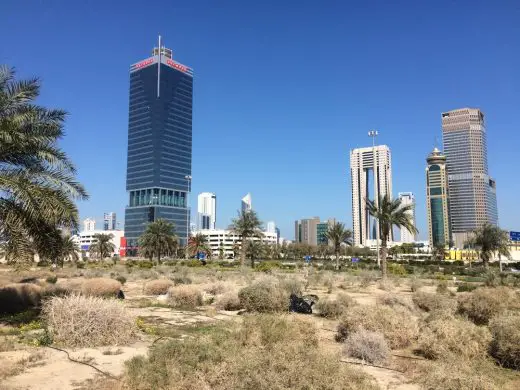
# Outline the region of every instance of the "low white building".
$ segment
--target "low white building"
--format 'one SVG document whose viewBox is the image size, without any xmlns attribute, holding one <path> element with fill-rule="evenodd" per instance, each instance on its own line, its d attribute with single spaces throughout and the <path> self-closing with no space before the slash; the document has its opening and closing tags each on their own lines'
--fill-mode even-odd
<svg viewBox="0 0 520 390">
<path fill-rule="evenodd" d="M 213 230 L 200 230 L 192 232 L 192 235 L 202 234 L 207 237 L 208 243 L 211 250 L 213 258 L 219 257 L 218 256 L 221 245 L 224 250 L 224 257 L 227 258 L 233 257 L 234 254 L 233 249 L 237 243 L 241 249 L 241 239 L 239 235 L 230 230 L 218 229 Z M 277 233 L 263 232 L 261 238 L 254 237 L 248 239 L 255 241 L 259 240 L 266 244 L 276 245 L 277 241 Z"/>
<path fill-rule="evenodd" d="M 73 238 L 77 243 L 82 251 L 86 251 L 87 257 L 90 257 L 89 252 L 90 246 L 97 241 L 94 235 L 99 234 L 110 234 L 113 236 L 111 240 L 115 247 L 114 251 L 111 255 L 120 254 L 121 239 L 124 235 L 124 231 L 120 230 L 105 231 L 103 230 L 93 230 L 91 231 L 85 231 L 81 232 L 73 237 Z"/>
</svg>

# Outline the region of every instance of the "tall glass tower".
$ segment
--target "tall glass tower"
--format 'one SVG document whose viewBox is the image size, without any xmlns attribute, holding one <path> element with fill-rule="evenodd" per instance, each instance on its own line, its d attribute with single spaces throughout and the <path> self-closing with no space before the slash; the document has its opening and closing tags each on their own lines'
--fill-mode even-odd
<svg viewBox="0 0 520 390">
<path fill-rule="evenodd" d="M 159 46 L 153 49 L 152 56 L 130 66 L 130 88 L 127 169 L 126 189 L 129 197 L 125 213 L 125 233 L 127 249 L 130 255 L 137 249 L 139 238 L 149 223 L 162 218 L 174 223 L 176 233 L 182 244 L 186 244 L 189 222 L 188 194 L 190 190 L 192 151 L 192 114 L 193 92 L 193 73 L 192 69 L 173 60 L 171 50 L 161 46 L 161 40 L 159 36 Z"/>
<path fill-rule="evenodd" d="M 497 225 L 498 221 L 496 194 L 496 182 L 488 173 L 487 147 L 486 140 L 486 129 L 483 112 L 475 108 L 464 108 L 442 113 L 443 145 L 447 163 L 451 226 L 456 248 L 462 248 L 469 233 L 486 223 Z"/>
</svg>

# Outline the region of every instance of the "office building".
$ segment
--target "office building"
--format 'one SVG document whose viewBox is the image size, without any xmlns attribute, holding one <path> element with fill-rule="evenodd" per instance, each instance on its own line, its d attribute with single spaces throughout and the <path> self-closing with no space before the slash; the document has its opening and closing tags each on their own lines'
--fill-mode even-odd
<svg viewBox="0 0 520 390">
<path fill-rule="evenodd" d="M 214 258 L 218 257 L 221 246 L 224 251 L 224 255 L 226 259 L 230 259 L 234 258 L 234 250 L 240 250 L 241 246 L 241 237 L 232 230 L 216 229 L 218 230 L 200 230 L 192 233 L 195 235 L 202 234 L 207 238 L 208 245 L 211 250 L 213 259 Z M 259 237 L 254 237 L 248 238 L 248 240 L 257 241 L 261 241 L 265 244 L 274 245 L 277 243 L 277 238 L 276 233 L 271 233 L 265 232 Z"/>
<path fill-rule="evenodd" d="M 303 219 L 295 221 L 295 243 L 304 243 L 310 245 L 317 245 L 317 226 L 320 222 L 320 217 L 315 217 L 311 218 Z"/>
<path fill-rule="evenodd" d="M 486 135 L 486 129 L 484 115 L 479 109 L 471 108 L 464 108 L 442 113 L 443 144 L 448 175 L 449 203 L 452 235 L 456 247 L 462 248 L 469 233 L 487 222 L 496 225 L 498 224 L 498 217 L 496 197 L 496 184 L 494 179 L 489 176 L 488 169 Z"/>
<path fill-rule="evenodd" d="M 354 244 L 360 246 L 366 246 L 366 240 L 376 238 L 374 219 L 370 216 L 366 206 L 366 199 L 374 200 L 374 178 L 376 178 L 378 196 L 382 197 L 385 195 L 392 197 L 391 153 L 389 147 L 385 145 L 375 146 L 376 172 L 374 175 L 374 149 L 371 147 L 353 149 L 350 154 L 351 179 L 352 191 L 352 210 L 353 222 Z M 392 236 L 389 240 L 394 240 Z"/>
<path fill-rule="evenodd" d="M 408 212 L 410 216 L 413 226 L 416 226 L 415 207 L 415 197 L 413 193 L 409 192 L 399 192 L 398 196 L 402 206 L 407 206 L 411 205 L 412 209 Z M 408 231 L 405 227 L 400 229 L 401 243 L 412 243 L 416 241 L 416 234 Z"/>
<path fill-rule="evenodd" d="M 149 223 L 161 218 L 173 223 L 181 245 L 186 244 L 189 224 L 188 196 L 191 188 L 193 75 L 192 69 L 173 60 L 172 51 L 161 45 L 159 37 L 159 46 L 153 49 L 152 56 L 130 66 L 130 83 L 128 147 L 126 189 L 130 197 L 125 212 L 125 231 L 127 242 L 127 248 L 131 251 L 136 249 L 138 240 Z"/>
<path fill-rule="evenodd" d="M 214 230 L 216 227 L 216 194 L 208 192 L 203 192 L 198 195 L 198 229 L 200 230 L 209 229 Z"/>
<path fill-rule="evenodd" d="M 328 239 L 326 235 L 330 227 L 334 226 L 335 222 L 337 221 L 333 218 L 327 220 L 323 222 L 318 223 L 316 227 L 317 231 L 316 235 L 317 239 L 317 244 L 320 245 L 330 245 L 332 244 Z"/>
<path fill-rule="evenodd" d="M 90 231 L 84 231 L 72 237 L 74 241 L 80 248 L 84 252 L 87 257 L 91 257 L 90 250 L 90 246 L 98 240 L 94 236 L 97 234 L 107 234 L 106 230 L 92 230 Z M 119 255 L 124 256 L 124 231 L 119 230 L 115 230 L 108 233 L 112 236 L 110 241 L 114 246 L 114 250 L 111 254 L 111 256 L 115 255 Z"/>
<path fill-rule="evenodd" d="M 252 200 L 250 192 L 241 199 L 241 210 L 244 211 L 248 211 L 252 210 Z"/>
<path fill-rule="evenodd" d="M 277 227 L 276 226 L 275 231 L 277 239 L 277 243 L 280 244 L 282 244 L 281 239 L 282 241 L 280 229 Z"/>
<path fill-rule="evenodd" d="M 83 222 L 84 229 L 82 230 L 85 232 L 90 232 L 95 230 L 96 221 L 94 219 L 90 218 L 86 218 Z"/>
<path fill-rule="evenodd" d="M 104 213 L 104 229 L 105 231 L 112 230 L 116 230 L 117 227 L 116 222 L 116 213 L 112 212 L 108 213 Z"/>
<path fill-rule="evenodd" d="M 427 220 L 429 233 L 429 240 L 431 248 L 443 245 L 443 246 L 448 247 L 451 241 L 451 228 L 449 210 L 449 202 L 448 175 L 446 165 L 446 156 L 435 147 L 427 158 L 426 179 Z"/>
</svg>

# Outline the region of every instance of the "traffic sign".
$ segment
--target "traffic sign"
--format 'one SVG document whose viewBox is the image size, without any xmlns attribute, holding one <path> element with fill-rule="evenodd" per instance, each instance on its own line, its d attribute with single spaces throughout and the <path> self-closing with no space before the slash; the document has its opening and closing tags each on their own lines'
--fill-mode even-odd
<svg viewBox="0 0 520 390">
<path fill-rule="evenodd" d="M 518 232 L 510 231 L 510 237 L 511 241 L 520 241 L 520 232 Z"/>
<path fill-rule="evenodd" d="M 306 262 L 310 262 L 311 260 L 311 256 L 305 256 L 305 260 Z"/>
<path fill-rule="evenodd" d="M 353 263 L 358 262 L 359 262 L 359 258 L 355 257 L 354 256 L 351 260 Z"/>
</svg>

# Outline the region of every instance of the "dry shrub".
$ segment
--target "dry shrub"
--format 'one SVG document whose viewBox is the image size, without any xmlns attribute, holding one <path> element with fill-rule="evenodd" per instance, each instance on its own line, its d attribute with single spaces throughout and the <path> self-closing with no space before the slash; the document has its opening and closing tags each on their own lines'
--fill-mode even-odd
<svg viewBox="0 0 520 390">
<path fill-rule="evenodd" d="M 204 291 L 208 293 L 213 295 L 217 295 L 222 294 L 227 291 L 230 290 L 230 285 L 226 283 L 219 281 L 220 282 L 211 283 L 205 286 L 204 287 Z"/>
<path fill-rule="evenodd" d="M 466 316 L 478 325 L 487 325 L 492 317 L 503 313 L 508 309 L 518 308 L 518 297 L 513 290 L 507 287 L 499 287 L 497 288 L 480 288 L 470 293 L 460 293 L 458 300 L 458 312 Z"/>
<path fill-rule="evenodd" d="M 423 281 L 417 278 L 412 278 L 411 280 L 410 287 L 412 292 L 416 292 L 420 290 L 424 285 Z"/>
<path fill-rule="evenodd" d="M 141 356 L 135 357 L 128 362 L 122 380 L 127 389 L 133 390 L 172 389 L 194 390 L 205 389 L 222 390 L 233 389 L 238 390 L 261 389 L 328 389 L 332 390 L 347 389 L 369 390 L 378 388 L 375 381 L 360 371 L 340 362 L 334 354 L 319 348 L 315 327 L 310 323 L 284 316 L 262 316 L 254 315 L 245 317 L 243 323 L 225 322 L 210 328 L 200 337 L 169 341 L 149 350 L 148 357 Z"/>
<path fill-rule="evenodd" d="M 430 359 L 445 359 L 451 355 L 470 359 L 481 358 L 486 356 L 489 343 L 491 339 L 491 334 L 487 328 L 477 326 L 466 320 L 453 317 L 449 319 L 436 319 L 427 323 L 425 327 L 421 330 L 418 341 L 418 350 L 426 357 Z"/>
<path fill-rule="evenodd" d="M 81 288 L 81 293 L 86 296 L 107 297 L 117 297 L 122 287 L 120 282 L 116 280 L 108 278 L 92 278 L 84 281 Z"/>
<path fill-rule="evenodd" d="M 454 314 L 456 310 L 457 306 L 456 300 L 447 295 L 443 295 L 434 293 L 429 293 L 420 291 L 416 292 L 412 295 L 412 299 L 416 306 L 425 311 L 428 312 L 442 313 L 450 315 Z"/>
<path fill-rule="evenodd" d="M 42 288 L 34 284 L 26 283 L 19 283 L 15 284 L 10 284 L 0 289 L 0 314 L 13 314 L 25 311 L 32 308 L 38 307 L 40 304 L 42 293 Z"/>
<path fill-rule="evenodd" d="M 234 311 L 242 309 L 242 304 L 241 306 L 240 300 L 236 291 L 229 291 L 221 295 L 219 295 L 216 300 L 216 305 L 217 309 L 221 310 Z"/>
<path fill-rule="evenodd" d="M 157 279 L 155 280 L 151 280 L 146 283 L 145 282 L 144 289 L 143 289 L 145 294 L 150 295 L 162 295 L 167 293 L 170 287 L 171 287 L 175 284 L 173 282 L 167 279 Z"/>
<path fill-rule="evenodd" d="M 351 308 L 341 318 L 337 329 L 336 340 L 343 341 L 352 333 L 361 329 L 382 333 L 385 337 L 392 349 L 404 348 L 408 346 L 417 338 L 418 332 L 418 328 L 416 322 L 407 310 L 378 305 L 372 306 L 359 305 Z"/>
<path fill-rule="evenodd" d="M 350 307 L 354 306 L 356 303 L 351 297 L 346 294 L 340 293 L 335 300 L 331 299 L 325 299 L 318 301 L 315 307 L 319 313 L 317 314 L 323 317 L 336 319 L 342 316 L 346 311 Z"/>
<path fill-rule="evenodd" d="M 275 278 L 265 277 L 255 281 L 250 285 L 241 289 L 238 294 L 241 304 L 245 310 L 252 312 L 258 312 L 263 313 L 284 311 L 288 310 L 289 304 L 289 294 L 280 286 L 279 281 Z"/>
<path fill-rule="evenodd" d="M 381 279 L 377 284 L 378 289 L 385 291 L 393 291 L 394 287 L 394 285 L 393 281 L 387 278 L 385 279 Z"/>
<path fill-rule="evenodd" d="M 303 283 L 295 278 L 294 276 L 287 278 L 280 281 L 281 288 L 282 288 L 290 294 L 294 294 L 298 296 L 300 296 L 302 293 L 304 289 Z"/>
<path fill-rule="evenodd" d="M 46 301 L 43 306 L 43 317 L 53 341 L 58 344 L 71 347 L 88 347 L 110 345 L 120 345 L 129 343 L 133 338 L 135 327 L 135 321 L 132 315 L 128 312 L 120 301 L 114 300 L 106 300 L 102 298 L 90 296 L 71 295 L 66 297 L 54 297 Z"/>
<path fill-rule="evenodd" d="M 168 290 L 168 302 L 171 306 L 176 308 L 193 309 L 203 304 L 203 299 L 201 291 L 197 287 L 189 285 L 180 285 L 172 287 Z"/>
<path fill-rule="evenodd" d="M 60 284 L 60 280 L 57 284 L 57 286 L 63 287 L 63 288 L 72 292 L 81 293 L 81 289 L 83 284 L 85 280 L 83 279 L 69 279 Z"/>
<path fill-rule="evenodd" d="M 411 311 L 413 310 L 413 305 L 410 300 L 394 294 L 390 294 L 386 294 L 377 296 L 376 298 L 376 302 L 381 305 L 384 305 L 392 307 L 400 307 L 405 308 Z"/>
<path fill-rule="evenodd" d="M 362 329 L 361 330 L 351 333 L 345 341 L 344 352 L 347 356 L 358 358 L 373 364 L 377 364 L 384 363 L 390 355 L 390 349 L 385 338 L 381 333 L 373 332 Z"/>
<path fill-rule="evenodd" d="M 480 359 L 466 360 L 454 357 L 453 358 L 434 361 L 429 361 L 421 362 L 420 366 L 421 372 L 417 380 L 425 389 L 432 390 L 446 390 L 450 389 L 457 390 L 497 390 L 502 389 L 503 378 L 493 363 L 488 360 Z"/>
<path fill-rule="evenodd" d="M 375 283 L 378 278 L 378 274 L 376 272 L 372 271 L 362 271 L 360 274 L 360 287 L 364 288 L 368 287 L 372 284 Z"/>
<path fill-rule="evenodd" d="M 490 354 L 503 366 L 519 370 L 520 368 L 520 314 L 508 312 L 495 317 L 491 320 L 489 325 L 493 338 L 491 343 Z"/>
</svg>

